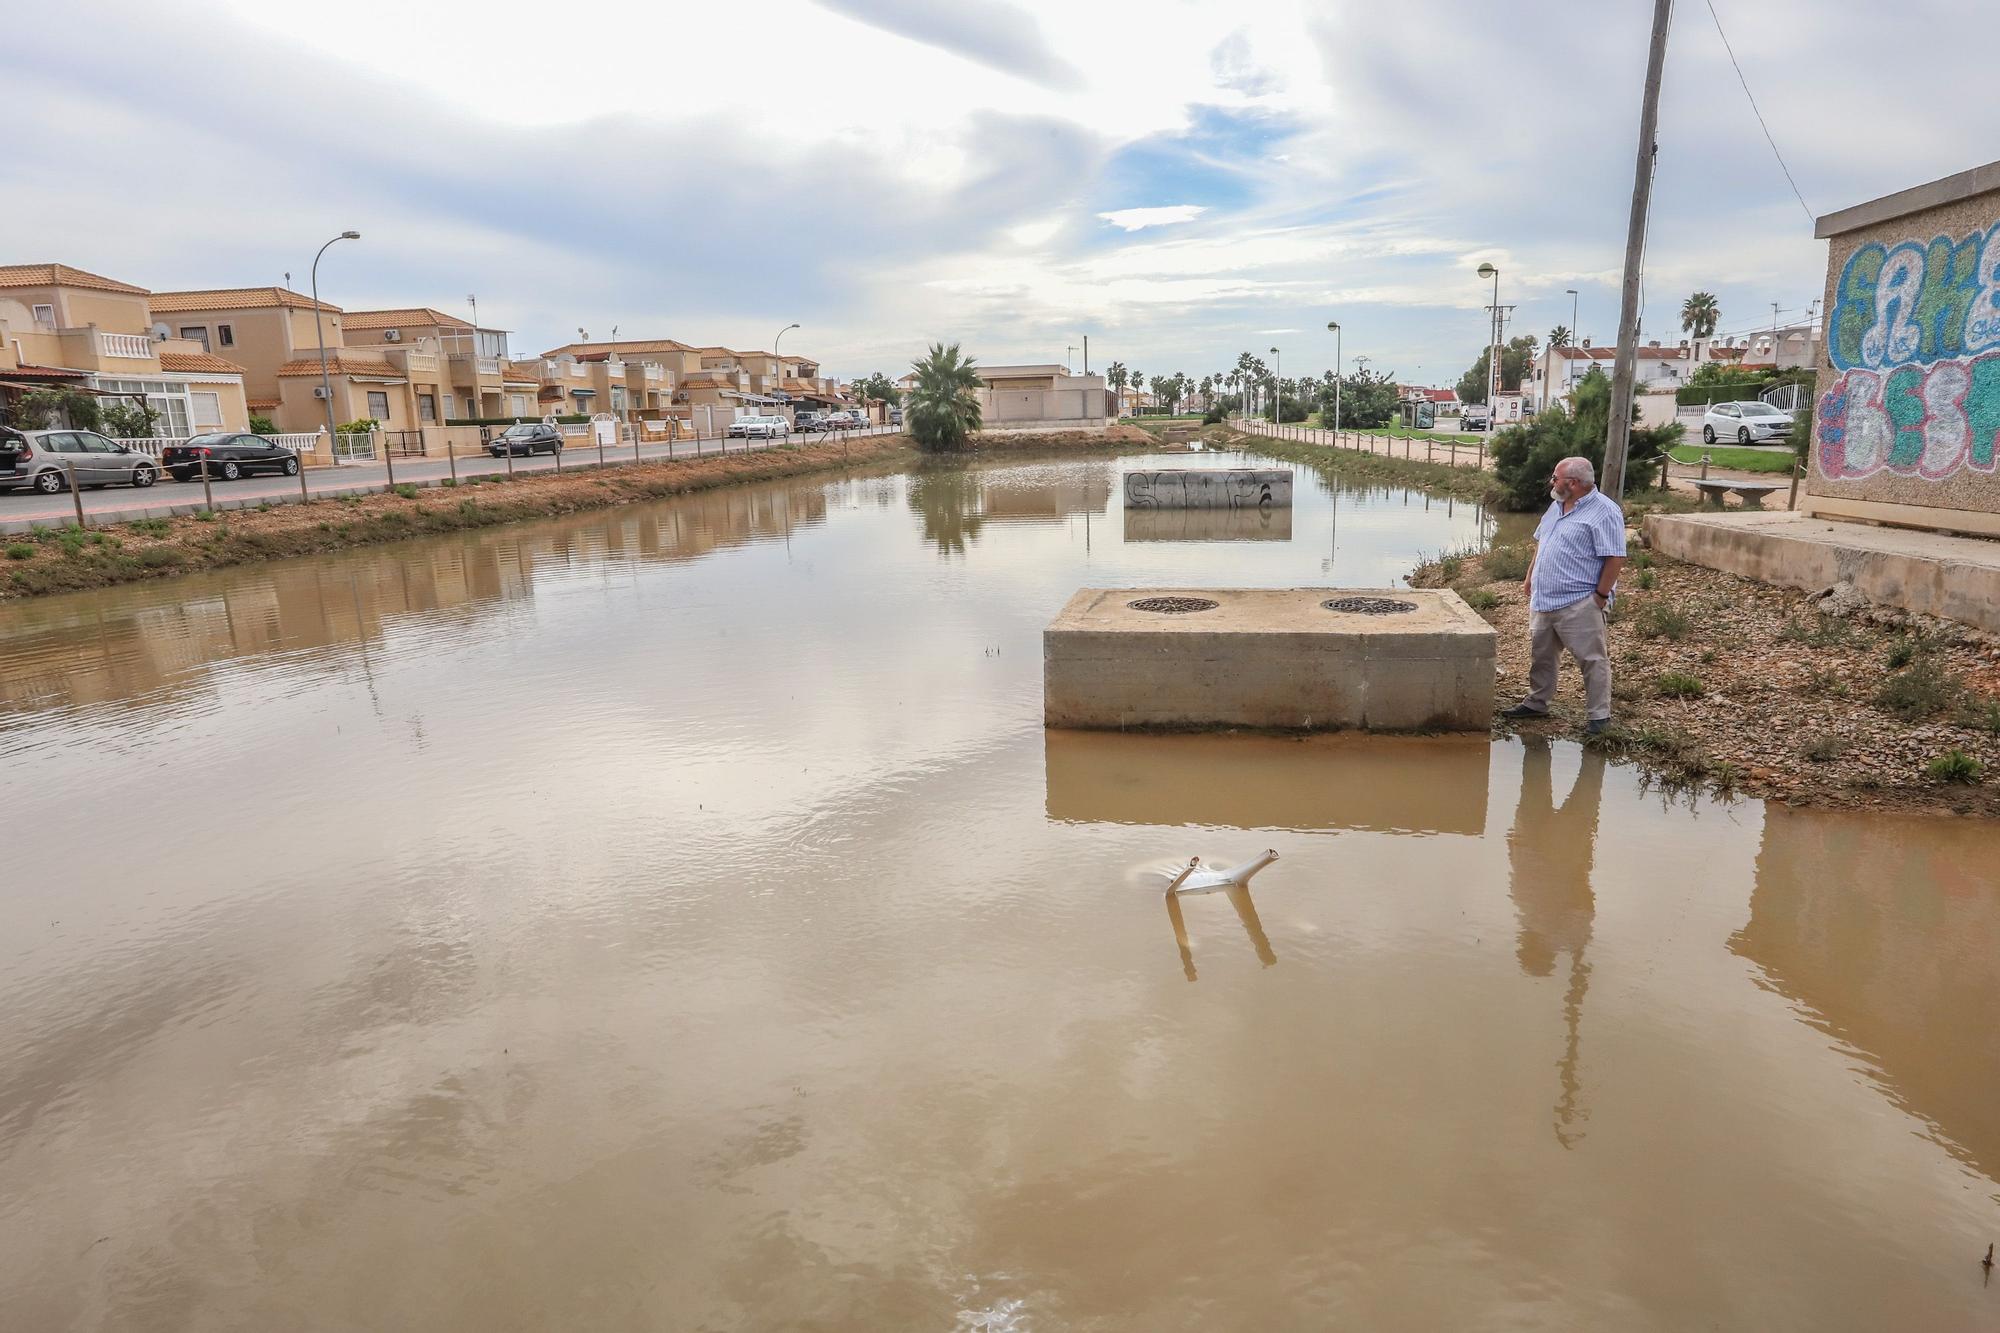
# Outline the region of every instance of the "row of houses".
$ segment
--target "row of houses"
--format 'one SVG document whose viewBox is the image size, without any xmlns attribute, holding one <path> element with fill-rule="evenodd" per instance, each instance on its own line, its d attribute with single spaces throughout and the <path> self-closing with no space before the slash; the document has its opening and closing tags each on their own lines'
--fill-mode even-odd
<svg viewBox="0 0 2000 1333">
<path fill-rule="evenodd" d="M 249 429 L 251 416 L 268 418 L 280 433 L 310 432 L 368 417 L 390 431 L 415 431 L 431 426 L 604 413 L 665 431 L 717 434 L 736 416 L 857 406 L 811 357 L 695 345 L 667 339 L 572 342 L 525 359 L 510 354 L 508 334 L 429 307 L 349 311 L 279 286 L 158 292 L 61 264 L 0 265 L 0 398 L 60 385 L 146 403 L 156 411 L 162 435 Z"/>
<path fill-rule="evenodd" d="M 1656 340 L 1636 348 L 1634 386 L 1637 394 L 1670 394 L 1686 385 L 1703 365 L 1716 364 L 1753 371 L 1809 368 L 1817 364 L 1820 330 L 1816 324 L 1798 324 L 1749 337 L 1685 339 L 1670 347 Z M 1610 375 L 1616 355 L 1615 346 L 1593 346 L 1587 338 L 1577 346 L 1545 347 L 1520 384 L 1521 407 L 1530 414 L 1567 397 L 1577 381 L 1597 367 Z"/>
</svg>

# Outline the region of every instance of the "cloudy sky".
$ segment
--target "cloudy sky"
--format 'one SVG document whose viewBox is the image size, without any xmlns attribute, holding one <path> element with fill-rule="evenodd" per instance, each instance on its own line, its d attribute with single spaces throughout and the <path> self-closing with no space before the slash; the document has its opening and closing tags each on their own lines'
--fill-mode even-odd
<svg viewBox="0 0 2000 1333">
<path fill-rule="evenodd" d="M 1497 263 L 1519 332 L 1567 324 L 1576 287 L 1583 335 L 1612 341 L 1650 4 L 1405 0 L 1393 5 L 1345 0 L 759 0 L 751 4 L 214 0 L 135 4 L 75 0 L 8 13 L 5 101 L 15 129 L 0 157 L 0 254 L 7 262 L 61 261 L 159 289 L 305 282 L 318 243 L 346 227 L 363 232 L 321 264 L 322 295 L 343 307 L 431 304 L 513 330 L 517 353 L 591 333 L 767 348 L 778 328 L 840 375 L 901 370 L 929 339 L 958 340 L 985 362 L 1057 361 L 1088 332 L 1093 364 L 1200 375 L 1278 345 L 1288 374 L 1332 365 L 1331 318 L 1345 326 L 1345 352 L 1414 381 L 1454 383 L 1486 337 L 1481 260 Z M 1905 0 L 1894 22 L 1924 36 L 1920 61 L 1869 0 L 1713 0 L 1806 203 L 1821 213 L 1984 162 L 2000 128 L 1978 32 L 1964 3 Z M 1719 293 L 1725 334 L 1768 326 L 1774 300 L 1791 319 L 1819 294 L 1825 250 L 1765 144 L 1703 0 L 1680 0 L 1668 58 L 1647 282 L 1647 336 L 1676 339 L 1678 302 L 1697 285 Z"/>
</svg>

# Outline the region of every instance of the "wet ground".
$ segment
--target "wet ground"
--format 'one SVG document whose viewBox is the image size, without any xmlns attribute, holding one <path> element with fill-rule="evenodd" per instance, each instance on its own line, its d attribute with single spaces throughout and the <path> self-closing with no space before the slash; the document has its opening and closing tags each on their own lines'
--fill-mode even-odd
<svg viewBox="0 0 2000 1333">
<path fill-rule="evenodd" d="M 649 506 L 0 609 L 0 796 L 9 842 L 0 900 L 0 1302 L 6 1327 L 436 1329 L 1974 1328 L 2000 1319 L 1977 1259 L 2000 1231 L 2000 835 L 1988 824 L 1670 802 L 1570 743 L 1046 734 L 1040 724 L 1040 627 L 1083 584 L 1380 584 L 1492 527 L 1477 510 L 1392 491 L 1330 493 L 1303 474 L 1287 531 L 1123 530 L 1116 477 L 1140 458 L 742 488 Z M 1172 861 L 1227 862 L 1278 850 L 1249 893 L 1164 901 L 1155 872 Z"/>
</svg>

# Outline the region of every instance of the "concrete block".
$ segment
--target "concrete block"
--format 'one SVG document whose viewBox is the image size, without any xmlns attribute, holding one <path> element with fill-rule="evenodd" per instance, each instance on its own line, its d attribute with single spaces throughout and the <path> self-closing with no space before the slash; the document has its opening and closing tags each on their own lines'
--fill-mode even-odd
<svg viewBox="0 0 2000 1333">
<path fill-rule="evenodd" d="M 1649 516 L 1645 530 L 1652 547 L 1670 557 L 1773 584 L 1814 591 L 1846 582 L 1870 602 L 1957 621 L 2000 634 L 2000 542 L 1897 528 L 1881 528 L 1815 518 L 1791 512 L 1666 515 Z"/>
<path fill-rule="evenodd" d="M 1124 479 L 1124 502 L 1127 509 L 1150 509 L 1155 508 L 1248 509 L 1291 506 L 1293 472 L 1288 469 L 1148 469 L 1128 472 Z"/>
<path fill-rule="evenodd" d="M 1045 724 L 1053 727 L 1203 730 L 1237 727 L 1291 730 L 1484 731 L 1491 725 L 1496 632 L 1449 590 L 1292 589 L 1086 589 L 1077 593 L 1044 632 Z M 1389 615 L 1328 608 L 1327 601 L 1392 602 L 1398 609 Z"/>
</svg>

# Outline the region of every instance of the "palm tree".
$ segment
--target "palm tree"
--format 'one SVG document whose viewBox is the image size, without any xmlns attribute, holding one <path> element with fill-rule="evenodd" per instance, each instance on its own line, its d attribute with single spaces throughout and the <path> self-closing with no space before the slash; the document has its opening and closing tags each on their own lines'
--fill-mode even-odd
<svg viewBox="0 0 2000 1333">
<path fill-rule="evenodd" d="M 1553 348 L 1567 347 L 1572 343 L 1572 331 L 1565 326 L 1559 325 L 1550 330 L 1547 341 L 1548 347 Z"/>
<path fill-rule="evenodd" d="M 933 344 L 927 357 L 912 364 L 916 380 L 905 401 L 905 418 L 909 432 L 923 450 L 935 452 L 956 451 L 965 447 L 968 435 L 982 426 L 982 416 L 977 395 L 981 382 L 972 361 L 961 357 L 959 345 Z"/>
<path fill-rule="evenodd" d="M 1127 369 L 1121 361 L 1113 361 L 1107 372 L 1107 381 L 1114 391 L 1113 407 L 1113 416 L 1117 415 L 1117 409 L 1122 397 L 1122 390 L 1129 381 Z"/>
<path fill-rule="evenodd" d="M 1681 310 L 1681 328 L 1697 338 L 1706 338 L 1713 334 L 1719 322 L 1719 305 L 1716 297 L 1711 293 L 1704 291 L 1696 291 L 1687 298 Z"/>
</svg>

